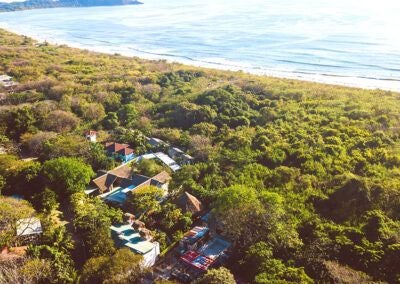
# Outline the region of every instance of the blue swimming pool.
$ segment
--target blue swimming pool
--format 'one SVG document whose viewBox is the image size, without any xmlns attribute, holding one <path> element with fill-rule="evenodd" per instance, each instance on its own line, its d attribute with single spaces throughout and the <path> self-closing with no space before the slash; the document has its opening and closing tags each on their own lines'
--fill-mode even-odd
<svg viewBox="0 0 400 284">
<path fill-rule="evenodd" d="M 105 197 L 105 200 L 111 202 L 121 204 L 126 200 L 128 192 L 132 191 L 137 186 L 135 185 L 131 185 L 131 186 L 124 188 L 121 187 L 115 190 L 111 193 Z"/>
</svg>

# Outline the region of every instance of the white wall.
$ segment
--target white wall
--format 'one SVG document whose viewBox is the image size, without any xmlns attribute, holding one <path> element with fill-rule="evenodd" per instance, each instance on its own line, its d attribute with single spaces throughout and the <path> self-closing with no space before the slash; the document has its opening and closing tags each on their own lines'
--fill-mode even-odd
<svg viewBox="0 0 400 284">
<path fill-rule="evenodd" d="M 152 250 L 143 255 L 144 259 L 143 264 L 145 267 L 150 267 L 154 265 L 156 261 L 158 256 L 160 253 L 160 249 L 159 244 L 158 242 L 154 242 L 155 245 Z"/>
</svg>

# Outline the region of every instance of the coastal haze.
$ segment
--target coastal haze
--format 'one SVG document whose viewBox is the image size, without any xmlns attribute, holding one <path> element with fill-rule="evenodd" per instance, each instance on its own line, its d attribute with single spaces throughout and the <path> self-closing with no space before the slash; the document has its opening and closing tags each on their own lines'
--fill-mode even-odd
<svg viewBox="0 0 400 284">
<path fill-rule="evenodd" d="M 115 53 L 152 59 L 165 59 L 193 65 L 233 70 L 241 70 L 253 73 L 369 88 L 377 88 L 400 91 L 400 37 L 398 31 L 400 19 L 397 14 L 400 9 L 400 4 L 390 0 L 376 1 L 340 0 L 336 1 L 316 0 L 306 0 L 302 1 L 286 0 L 275 1 L 257 0 L 238 1 L 232 0 L 145 0 L 143 5 L 81 8 L 62 8 L 22 11 L 0 14 L 0 27 L 41 40 L 104 52 Z"/>
</svg>

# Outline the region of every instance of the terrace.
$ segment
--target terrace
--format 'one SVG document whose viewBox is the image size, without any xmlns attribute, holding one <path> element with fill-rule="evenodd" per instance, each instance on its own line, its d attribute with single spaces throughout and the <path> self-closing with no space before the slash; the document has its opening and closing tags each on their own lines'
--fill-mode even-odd
<svg viewBox="0 0 400 284">
<path fill-rule="evenodd" d="M 85 190 L 89 194 L 99 193 L 99 197 L 116 206 L 122 206 L 128 196 L 128 193 L 139 188 L 152 185 L 164 190 L 167 194 L 169 180 L 171 178 L 167 172 L 162 172 L 152 177 L 136 174 L 132 174 L 131 168 L 127 165 L 123 165 L 93 180 L 94 188 Z"/>
<path fill-rule="evenodd" d="M 171 178 L 168 173 L 164 171 L 152 177 L 150 177 L 138 174 L 134 174 L 129 164 L 123 164 L 95 178 L 85 192 L 91 195 L 98 195 L 102 198 L 107 198 L 111 201 L 116 201 L 120 203 L 128 192 L 142 186 L 152 185 L 168 191 L 168 183 Z"/>
<path fill-rule="evenodd" d="M 225 240 L 220 237 L 217 236 L 212 239 L 203 246 L 199 251 L 199 253 L 200 253 L 208 258 L 215 260 L 219 257 L 229 248 L 231 244 Z"/>
<path fill-rule="evenodd" d="M 224 254 L 228 249 L 230 247 L 230 243 L 218 236 L 211 239 L 201 247 L 197 250 L 191 249 L 185 252 L 180 258 L 183 262 L 189 265 L 194 268 L 204 271 L 208 270 L 208 268 L 215 264 Z"/>
<path fill-rule="evenodd" d="M 182 257 L 181 255 L 181 260 L 190 265 L 201 270 L 206 271 L 211 265 L 214 261 L 205 256 L 204 256 L 199 253 L 195 251 L 187 251 Z"/>
<path fill-rule="evenodd" d="M 105 200 L 109 202 L 119 204 L 123 204 L 125 201 L 127 197 L 128 192 L 129 192 L 135 189 L 136 187 L 136 185 L 131 185 L 127 187 L 118 187 L 104 197 Z"/>
<path fill-rule="evenodd" d="M 153 266 L 157 258 L 160 253 L 159 242 L 152 242 L 146 239 L 141 236 L 140 232 L 133 229 L 132 225 L 128 224 L 121 224 L 119 225 L 111 226 L 112 235 L 118 247 L 126 247 L 132 250 L 134 253 L 142 255 L 144 260 L 143 261 L 144 266 L 149 267 Z"/>
<path fill-rule="evenodd" d="M 143 155 L 139 157 L 139 160 L 144 159 L 153 159 L 157 158 L 158 159 L 166 165 L 174 172 L 175 172 L 181 169 L 181 167 L 177 164 L 175 160 L 174 160 L 164 153 L 160 152 L 156 152 L 158 153 L 152 153 Z"/>
<path fill-rule="evenodd" d="M 196 243 L 202 238 L 206 237 L 209 231 L 210 230 L 206 227 L 203 227 L 197 226 L 193 228 L 190 231 L 186 232 L 182 240 L 182 242 L 192 245 Z"/>
</svg>

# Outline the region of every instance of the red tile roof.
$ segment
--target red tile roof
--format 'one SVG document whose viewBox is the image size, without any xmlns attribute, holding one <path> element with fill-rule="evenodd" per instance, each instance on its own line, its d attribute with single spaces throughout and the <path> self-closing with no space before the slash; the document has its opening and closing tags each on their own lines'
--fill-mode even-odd
<svg viewBox="0 0 400 284">
<path fill-rule="evenodd" d="M 114 153 L 119 152 L 119 151 L 129 147 L 129 145 L 127 144 L 121 144 L 113 142 L 108 142 L 110 143 L 106 143 L 106 150 L 111 153 Z"/>
<path fill-rule="evenodd" d="M 125 156 L 132 154 L 133 152 L 134 154 L 134 150 L 130 148 L 124 148 L 116 152 Z"/>
<path fill-rule="evenodd" d="M 211 259 L 206 256 L 202 255 L 197 252 L 193 251 L 188 251 L 183 255 L 181 256 L 181 260 L 195 267 L 196 268 L 206 271 L 215 261 Z"/>
<path fill-rule="evenodd" d="M 93 130 L 89 130 L 91 131 L 87 131 L 86 134 L 87 135 L 92 136 L 97 134 L 97 132 Z"/>
<path fill-rule="evenodd" d="M 132 171 L 130 167 L 128 165 L 125 165 L 118 167 L 99 177 L 93 180 L 93 182 L 99 189 L 102 193 L 108 190 L 113 183 L 118 179 L 116 178 L 124 179 L 126 180 L 131 179 L 132 175 Z"/>
</svg>

